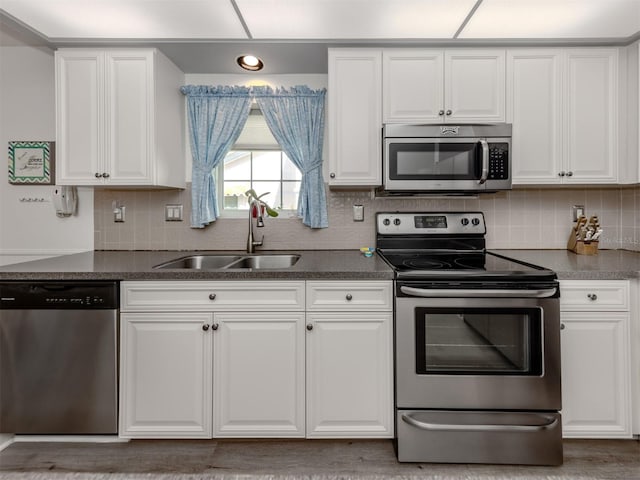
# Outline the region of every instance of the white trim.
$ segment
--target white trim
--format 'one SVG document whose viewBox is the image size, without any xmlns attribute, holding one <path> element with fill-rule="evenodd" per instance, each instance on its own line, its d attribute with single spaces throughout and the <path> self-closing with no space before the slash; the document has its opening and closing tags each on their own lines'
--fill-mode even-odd
<svg viewBox="0 0 640 480">
<path fill-rule="evenodd" d="M 14 435 L 12 434 L 0 434 L 0 452 L 1 452 L 10 445 L 14 442 Z"/>
<path fill-rule="evenodd" d="M 12 442 L 16 443 L 21 442 L 25 443 L 42 442 L 58 442 L 62 443 L 66 442 L 85 443 L 128 443 L 130 439 L 122 438 L 116 435 L 27 435 L 23 436 L 19 435 L 14 435 Z"/>
</svg>

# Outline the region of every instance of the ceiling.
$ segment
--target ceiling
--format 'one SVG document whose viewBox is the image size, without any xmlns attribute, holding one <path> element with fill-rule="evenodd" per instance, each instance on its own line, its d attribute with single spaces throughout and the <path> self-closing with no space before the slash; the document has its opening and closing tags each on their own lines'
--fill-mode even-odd
<svg viewBox="0 0 640 480">
<path fill-rule="evenodd" d="M 234 59 L 242 53 L 255 53 L 265 61 L 265 73 L 326 73 L 327 46 L 368 45 L 447 46 L 451 45 L 626 44 L 640 36 L 640 0 L 0 0 L 0 45 L 41 44 L 54 48 L 68 46 L 156 46 L 164 52 L 186 73 L 242 73 Z"/>
</svg>

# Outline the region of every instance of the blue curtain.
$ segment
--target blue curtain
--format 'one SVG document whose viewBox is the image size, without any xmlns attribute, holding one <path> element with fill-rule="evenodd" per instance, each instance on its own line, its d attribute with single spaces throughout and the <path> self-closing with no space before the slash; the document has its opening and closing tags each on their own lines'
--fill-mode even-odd
<svg viewBox="0 0 640 480">
<path fill-rule="evenodd" d="M 251 99 L 249 87 L 234 86 L 195 86 L 189 85 L 181 87 L 181 92 L 187 96 L 188 114 L 190 129 L 190 140 L 192 155 L 192 194 L 191 227 L 202 228 L 216 220 L 219 214 L 216 195 L 216 184 L 212 171 L 223 159 L 240 134 L 250 112 Z"/>
<path fill-rule="evenodd" d="M 301 185 L 298 201 L 298 213 L 304 224 L 312 228 L 328 228 L 325 187 L 322 172 L 322 154 L 324 127 L 324 110 L 326 89 L 314 91 L 304 85 L 288 89 L 278 89 L 274 92 L 271 87 L 253 87 L 253 93 L 272 133 L 287 155 L 302 174 Z"/>
</svg>

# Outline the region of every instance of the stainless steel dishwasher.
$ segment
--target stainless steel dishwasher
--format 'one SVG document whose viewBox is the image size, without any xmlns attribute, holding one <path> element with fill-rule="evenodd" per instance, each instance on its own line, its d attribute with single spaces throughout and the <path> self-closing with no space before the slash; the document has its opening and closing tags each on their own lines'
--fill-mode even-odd
<svg viewBox="0 0 640 480">
<path fill-rule="evenodd" d="M 119 298 L 117 281 L 13 281 L 0 283 L 0 433 L 34 434 L 117 434 L 118 360 L 118 314 Z"/>
</svg>

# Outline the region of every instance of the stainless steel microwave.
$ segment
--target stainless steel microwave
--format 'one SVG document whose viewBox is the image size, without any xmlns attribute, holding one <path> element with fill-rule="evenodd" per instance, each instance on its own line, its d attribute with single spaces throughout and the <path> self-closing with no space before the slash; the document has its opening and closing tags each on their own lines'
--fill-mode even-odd
<svg viewBox="0 0 640 480">
<path fill-rule="evenodd" d="M 383 186 L 379 193 L 383 195 L 420 194 L 470 194 L 511 189 L 511 124 L 473 125 L 421 125 L 387 124 L 383 126 Z"/>
</svg>

